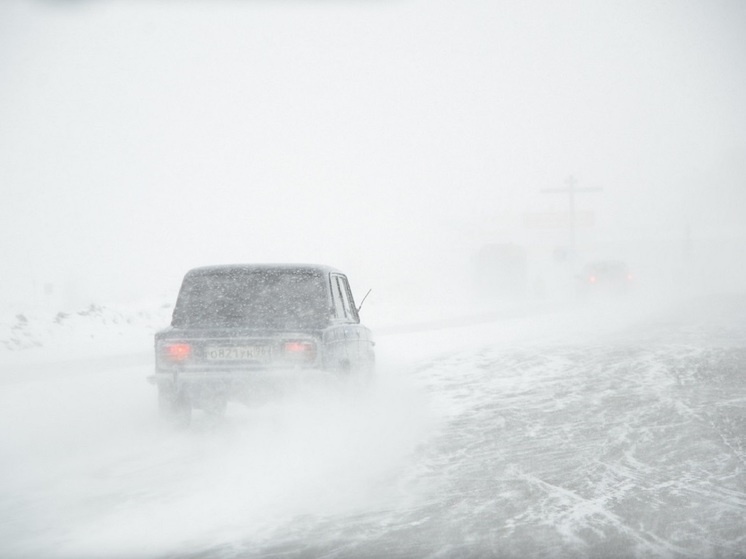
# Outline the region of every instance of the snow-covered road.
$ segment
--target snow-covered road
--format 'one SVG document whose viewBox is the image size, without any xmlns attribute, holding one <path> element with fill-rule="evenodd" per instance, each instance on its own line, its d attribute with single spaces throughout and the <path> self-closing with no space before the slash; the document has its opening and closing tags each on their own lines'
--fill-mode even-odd
<svg viewBox="0 0 746 559">
<path fill-rule="evenodd" d="M 89 365 L 56 363 L 53 367 L 9 368 L 0 380 L 0 557 L 743 557 L 746 550 L 746 297 L 721 295 L 663 308 L 612 302 L 518 318 L 489 317 L 414 328 L 383 328 L 378 340 L 380 382 L 368 395 L 352 395 L 330 388 L 309 388 L 293 397 L 254 408 L 230 407 L 223 422 L 198 415 L 189 431 L 173 431 L 156 420 L 154 389 L 143 381 L 152 368 L 145 356 Z"/>
</svg>

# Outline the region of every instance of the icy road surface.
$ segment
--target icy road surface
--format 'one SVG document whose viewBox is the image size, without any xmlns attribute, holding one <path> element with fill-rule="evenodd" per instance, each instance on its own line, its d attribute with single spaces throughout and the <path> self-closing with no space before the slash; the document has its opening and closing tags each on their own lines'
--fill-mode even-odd
<svg viewBox="0 0 746 559">
<path fill-rule="evenodd" d="M 333 389 L 309 388 L 292 397 L 250 409 L 235 405 L 221 422 L 198 414 L 189 430 L 175 432 L 157 422 L 154 389 L 143 381 L 152 368 L 147 356 L 109 364 L 58 363 L 53 367 L 2 371 L 0 398 L 0 557 L 372 557 L 745 557 L 746 545 L 746 297 L 704 297 L 669 309 L 629 311 L 630 304 L 609 302 L 564 312 L 524 318 L 462 321 L 452 328 L 388 330 L 378 336 L 380 382 L 368 395 L 351 395 Z"/>
</svg>

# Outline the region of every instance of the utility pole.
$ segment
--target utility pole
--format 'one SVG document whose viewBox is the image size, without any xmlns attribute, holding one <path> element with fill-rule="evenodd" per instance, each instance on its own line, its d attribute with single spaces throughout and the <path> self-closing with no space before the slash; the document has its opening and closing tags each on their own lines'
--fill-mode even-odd
<svg viewBox="0 0 746 559">
<path fill-rule="evenodd" d="M 570 176 L 565 182 L 566 188 L 554 188 L 542 189 L 541 192 L 546 193 L 565 193 L 569 195 L 569 214 L 570 236 L 570 245 L 571 255 L 575 253 L 576 222 L 575 201 L 575 194 L 579 192 L 597 192 L 602 191 L 602 188 L 596 187 L 577 188 L 577 180 L 574 176 Z"/>
</svg>

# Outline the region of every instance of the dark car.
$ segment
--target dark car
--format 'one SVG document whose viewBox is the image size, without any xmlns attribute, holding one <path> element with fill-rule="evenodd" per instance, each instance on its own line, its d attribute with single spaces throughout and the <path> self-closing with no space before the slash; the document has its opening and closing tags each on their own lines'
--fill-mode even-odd
<svg viewBox="0 0 746 559">
<path fill-rule="evenodd" d="M 628 293 L 632 285 L 633 277 L 626 263 L 616 260 L 607 260 L 605 261 L 596 261 L 588 263 L 578 277 L 579 284 L 578 287 L 581 295 L 610 295 L 608 296 L 620 295 Z"/>
<path fill-rule="evenodd" d="M 233 265 L 196 268 L 185 274 L 173 313 L 171 326 L 155 334 L 155 374 L 152 378 L 158 389 L 160 411 L 167 416 L 187 422 L 194 407 L 211 412 L 222 412 L 229 400 L 251 401 L 255 396 L 280 391 L 286 386 L 311 379 L 316 371 L 344 378 L 371 375 L 374 359 L 373 341 L 370 330 L 361 324 L 347 277 L 336 269 L 324 265 Z"/>
</svg>

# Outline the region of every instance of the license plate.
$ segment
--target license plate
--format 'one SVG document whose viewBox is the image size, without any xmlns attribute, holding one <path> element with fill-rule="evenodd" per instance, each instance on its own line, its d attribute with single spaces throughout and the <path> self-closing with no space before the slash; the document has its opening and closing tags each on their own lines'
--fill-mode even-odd
<svg viewBox="0 0 746 559">
<path fill-rule="evenodd" d="M 270 357 L 270 350 L 269 346 L 254 345 L 250 346 L 210 346 L 205 349 L 205 356 L 207 360 L 216 361 L 267 361 Z"/>
</svg>

